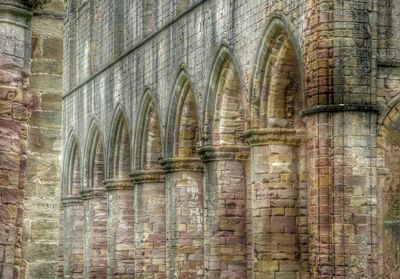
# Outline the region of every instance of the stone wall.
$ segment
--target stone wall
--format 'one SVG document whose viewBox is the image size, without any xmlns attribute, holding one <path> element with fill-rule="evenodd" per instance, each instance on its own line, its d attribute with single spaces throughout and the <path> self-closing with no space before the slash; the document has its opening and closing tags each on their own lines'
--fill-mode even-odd
<svg viewBox="0 0 400 279">
<path fill-rule="evenodd" d="M 395 266 L 397 251 L 387 249 L 398 241 L 383 226 L 386 216 L 383 206 L 393 192 L 386 184 L 396 180 L 397 170 L 388 151 L 396 151 L 396 147 L 386 140 L 398 126 L 390 124 L 397 104 L 398 75 L 395 44 L 398 33 L 394 26 L 397 5 L 391 1 L 276 0 L 198 1 L 109 1 L 69 1 L 65 34 L 62 192 L 64 204 L 64 223 L 67 230 L 81 230 L 81 223 L 70 213 L 82 211 L 82 200 L 100 177 L 105 177 L 109 211 L 107 232 L 108 276 L 112 278 L 135 275 L 153 278 L 321 278 L 381 278 L 384 273 L 399 276 Z M 62 240 L 61 267 L 64 277 L 81 276 L 85 269 L 79 265 L 79 259 L 88 257 L 93 240 L 89 237 L 86 241 L 71 240 L 66 232 Z M 89 171 L 95 162 L 91 153 L 95 144 L 92 132 L 93 122 L 102 140 L 104 167 L 102 173 Z M 94 215 L 87 205 L 84 217 Z M 383 260 L 386 256 L 390 266 L 385 270 Z M 389 181 L 382 173 L 391 173 Z M 104 254 L 94 265 L 104 261 Z M 187 104 L 187 95 L 194 99 Z"/>
<path fill-rule="evenodd" d="M 40 8 L 37 1 L 2 1 L 0 5 L 1 29 L 0 59 L 1 63 L 0 102 L 0 188 L 1 195 L 0 226 L 0 278 L 55 278 L 57 269 L 59 204 L 60 190 L 59 186 L 60 182 L 59 170 L 61 149 L 61 104 L 62 54 L 63 3 L 59 0 Z M 32 12 L 33 7 L 39 8 Z"/>
<path fill-rule="evenodd" d="M 24 229 L 22 254 L 25 268 L 25 278 L 53 278 L 57 275 L 59 232 L 60 188 L 61 177 L 60 173 L 61 139 L 61 105 L 62 83 L 63 41 L 64 1 L 54 1 L 39 8 L 35 9 L 32 20 L 32 55 L 30 85 L 30 91 L 33 101 L 33 105 L 31 109 L 31 116 L 28 122 L 29 127 L 27 131 L 28 140 L 27 149 L 27 181 L 24 201 L 25 211 L 23 225 Z"/>
</svg>

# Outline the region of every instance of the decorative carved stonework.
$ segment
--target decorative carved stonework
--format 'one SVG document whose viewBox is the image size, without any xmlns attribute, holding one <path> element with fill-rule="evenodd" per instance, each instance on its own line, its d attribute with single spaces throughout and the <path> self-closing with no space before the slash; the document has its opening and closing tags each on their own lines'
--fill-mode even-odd
<svg viewBox="0 0 400 279">
<path fill-rule="evenodd" d="M 304 142 L 306 138 L 305 129 L 298 129 L 276 128 L 264 128 L 258 129 L 248 130 L 244 132 L 244 136 L 247 140 L 250 146 L 259 146 L 275 144 L 279 144 L 292 145 L 297 146 Z"/>
<path fill-rule="evenodd" d="M 249 148 L 246 146 L 207 146 L 199 149 L 198 151 L 203 162 L 216 161 L 233 161 L 246 160 L 248 156 L 249 152 Z"/>
<path fill-rule="evenodd" d="M 132 180 L 129 178 L 120 178 L 116 179 L 112 179 L 106 180 L 104 182 L 106 186 L 105 187 L 107 191 L 126 190 L 132 190 L 133 188 Z"/>
<path fill-rule="evenodd" d="M 61 198 L 61 203 L 63 208 L 68 207 L 78 205 L 82 203 L 82 198 L 78 196 L 65 196 Z"/>
<path fill-rule="evenodd" d="M 137 171 L 132 173 L 131 176 L 134 184 L 150 183 L 159 182 L 164 182 L 165 180 L 165 175 L 164 171 L 160 170 L 145 170 L 141 171 Z"/>
<path fill-rule="evenodd" d="M 194 158 L 169 158 L 171 159 L 166 159 L 162 161 L 161 162 L 161 166 L 162 164 L 164 170 L 166 173 L 171 172 L 187 171 L 194 172 L 202 172 L 204 171 L 204 167 L 200 159 Z"/>
<path fill-rule="evenodd" d="M 82 199 L 83 200 L 88 200 L 96 198 L 103 198 L 105 195 L 105 190 L 103 189 L 84 189 L 80 191 Z"/>
</svg>

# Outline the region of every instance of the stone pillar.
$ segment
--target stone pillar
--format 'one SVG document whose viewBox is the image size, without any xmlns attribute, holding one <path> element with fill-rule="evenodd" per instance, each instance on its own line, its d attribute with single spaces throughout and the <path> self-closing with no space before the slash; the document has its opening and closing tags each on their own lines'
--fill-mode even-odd
<svg viewBox="0 0 400 279">
<path fill-rule="evenodd" d="M 203 263 L 204 259 L 203 250 L 203 183 L 204 167 L 200 159 L 190 158 L 165 159 L 162 163 L 166 176 L 167 202 L 166 210 L 167 244 L 167 274 L 168 278 L 203 278 Z"/>
<path fill-rule="evenodd" d="M 108 195 L 108 210 L 107 233 L 108 259 L 108 278 L 130 278 L 134 276 L 134 208 L 133 204 L 134 200 L 134 194 L 132 181 L 128 178 L 122 178 L 118 179 L 105 180 L 106 188 Z"/>
<path fill-rule="evenodd" d="M 63 232 L 64 264 L 63 268 L 64 272 L 63 278 L 83 278 L 83 221 L 84 215 L 82 199 L 80 197 L 70 196 L 63 196 L 62 201 L 64 216 Z"/>
<path fill-rule="evenodd" d="M 205 165 L 204 211 L 204 242 L 205 250 L 204 254 L 205 264 L 205 278 L 246 278 L 247 265 L 246 260 L 246 197 L 245 166 L 244 162 L 248 156 L 248 151 L 245 147 L 229 146 L 221 147 L 204 147 L 199 150 L 202 159 Z"/>
<path fill-rule="evenodd" d="M 86 189 L 81 191 L 84 207 L 84 278 L 107 278 L 107 240 L 105 236 L 107 233 L 107 203 L 106 194 L 103 189 Z"/>
<path fill-rule="evenodd" d="M 163 171 L 157 170 L 151 170 L 147 171 L 139 171 L 131 174 L 135 185 L 135 199 L 134 203 L 135 211 L 134 224 L 135 222 L 135 273 L 137 278 L 156 279 L 166 278 L 166 236 L 165 203 L 166 196 L 165 187 L 165 177 Z"/>
<path fill-rule="evenodd" d="M 245 133 L 251 146 L 252 212 L 253 278 L 257 279 L 266 278 L 308 278 L 307 263 L 307 234 L 306 199 L 301 203 L 300 195 L 306 196 L 306 179 L 304 166 L 301 162 L 300 149 L 301 140 L 305 138 L 304 130 L 273 128 L 264 128 L 266 129 L 250 130 Z"/>
<path fill-rule="evenodd" d="M 377 181 L 376 164 L 376 110 L 370 106 L 344 105 L 333 105 L 306 111 L 308 132 L 308 171 L 309 205 L 310 269 L 312 278 L 378 278 L 378 256 L 379 252 L 377 238 L 377 192 L 376 185 Z"/>
<path fill-rule="evenodd" d="M 0 278 L 20 278 L 22 263 L 21 255 L 22 237 L 22 225 L 24 213 L 23 204 L 26 173 L 27 123 L 30 111 L 30 97 L 28 93 L 29 86 L 31 37 L 30 22 L 32 14 L 30 8 L 18 1 L 0 1 L 0 133 Z"/>
</svg>

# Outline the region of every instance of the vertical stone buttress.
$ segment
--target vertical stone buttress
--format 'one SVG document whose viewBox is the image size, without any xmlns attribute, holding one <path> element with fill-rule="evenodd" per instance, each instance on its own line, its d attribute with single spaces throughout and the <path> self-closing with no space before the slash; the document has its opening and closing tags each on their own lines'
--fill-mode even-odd
<svg viewBox="0 0 400 279">
<path fill-rule="evenodd" d="M 145 170 L 143 171 L 138 171 L 132 174 L 135 187 L 135 197 L 134 204 L 135 208 L 134 227 L 135 246 L 134 250 L 135 256 L 135 273 L 138 278 L 161 279 L 166 277 L 166 269 L 165 262 L 166 254 L 165 245 L 166 247 L 165 226 L 165 176 L 162 170 Z"/>
<path fill-rule="evenodd" d="M 202 159 L 205 165 L 204 212 L 204 242 L 205 250 L 204 254 L 205 264 L 205 278 L 246 278 L 246 200 L 245 177 L 245 166 L 244 162 L 247 158 L 248 149 L 237 146 L 222 146 L 220 147 L 204 147 L 199 150 Z"/>
<path fill-rule="evenodd" d="M 72 195 L 68 196 L 64 196 L 61 200 L 64 214 L 63 219 L 63 248 L 64 252 L 63 257 L 63 274 L 62 278 L 83 278 L 83 217 L 84 219 L 83 205 L 81 197 L 76 195 Z"/>
<path fill-rule="evenodd" d="M 27 122 L 30 115 L 31 100 L 28 93 L 29 87 L 29 82 L 31 51 L 31 21 L 32 13 L 30 7 L 18 1 L 1 1 L 0 6 L 0 126 L 0 278 L 19 278 L 22 264 L 21 252 L 22 238 L 23 204 L 26 175 Z"/>
<path fill-rule="evenodd" d="M 165 160 L 162 163 L 166 176 L 167 200 L 166 214 L 167 218 L 167 274 L 168 278 L 203 278 L 203 182 L 204 168 L 202 163 L 199 159 L 193 158 L 177 158 Z"/>
<path fill-rule="evenodd" d="M 134 196 L 133 185 L 130 178 L 118 178 L 105 181 L 106 187 L 108 194 L 108 209 L 107 232 L 108 258 L 108 278 L 125 278 L 134 274 L 134 208 L 133 210 Z"/>
<path fill-rule="evenodd" d="M 81 190 L 81 193 L 84 206 L 84 278 L 107 278 L 107 244 L 105 235 L 107 234 L 107 196 L 104 189 L 92 188 Z"/>
<path fill-rule="evenodd" d="M 304 165 L 300 160 L 302 160 L 300 147 L 305 138 L 305 131 L 300 129 L 280 128 L 265 128 L 256 130 L 248 130 L 245 134 L 251 147 L 252 189 L 252 219 L 253 271 L 254 278 L 308 278 L 307 254 L 307 231 L 306 204 L 301 203 L 300 195 L 304 194 L 306 179 Z"/>
<path fill-rule="evenodd" d="M 376 169 L 376 120 L 377 116 L 374 75 L 376 70 L 375 53 L 376 9 L 376 1 L 353 0 L 351 1 L 325 1 L 321 3 L 309 0 L 309 13 L 306 31 L 308 35 L 305 42 L 305 88 L 308 95 L 308 109 L 303 112 L 307 124 L 308 146 L 309 227 L 310 241 L 310 269 L 312 278 L 378 278 L 377 206 Z"/>
<path fill-rule="evenodd" d="M 71 153 L 67 155 L 68 161 L 64 170 L 63 185 L 61 201 L 63 214 L 62 246 L 64 252 L 62 257 L 63 265 L 62 263 L 63 271 L 62 278 L 83 278 L 83 264 L 84 226 L 84 208 L 81 193 L 82 186 L 81 169 L 81 159 L 78 145 L 75 138 L 71 137 L 71 147 L 66 149 Z"/>
</svg>

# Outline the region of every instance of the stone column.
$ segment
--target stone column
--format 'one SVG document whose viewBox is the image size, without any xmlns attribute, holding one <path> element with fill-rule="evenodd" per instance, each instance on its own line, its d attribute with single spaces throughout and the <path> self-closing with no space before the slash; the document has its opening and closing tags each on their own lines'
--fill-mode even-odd
<svg viewBox="0 0 400 279">
<path fill-rule="evenodd" d="M 301 140 L 305 138 L 304 130 L 273 128 L 250 130 L 245 133 L 251 146 L 252 190 L 252 215 L 253 275 L 255 279 L 264 278 L 308 278 L 307 265 L 302 267 L 302 262 L 307 262 L 307 234 L 306 199 L 300 200 L 301 194 L 306 197 L 306 179 L 304 165 L 300 163 L 301 157 L 300 148 Z"/>
<path fill-rule="evenodd" d="M 166 210 L 167 244 L 167 274 L 168 278 L 203 278 L 203 263 L 204 259 L 203 250 L 203 183 L 204 167 L 201 161 L 195 158 L 177 158 L 164 160 L 162 163 L 166 176 L 167 202 Z"/>
<path fill-rule="evenodd" d="M 133 185 L 130 178 L 119 178 L 119 179 L 105 180 L 106 189 L 108 193 L 108 210 L 107 233 L 108 259 L 108 278 L 126 278 L 134 276 L 134 206 L 133 208 L 134 196 Z"/>
<path fill-rule="evenodd" d="M 83 278 L 83 220 L 84 216 L 83 205 L 81 197 L 69 196 L 64 196 L 61 201 L 62 203 L 64 215 L 63 239 L 64 257 L 64 267 L 63 265 L 64 274 L 63 278 Z"/>
<path fill-rule="evenodd" d="M 18 1 L 0 1 L 0 133 L 0 278 L 20 278 L 22 263 L 21 255 L 22 237 L 22 225 L 24 213 L 23 204 L 26 175 L 27 122 L 30 110 L 30 100 L 28 92 L 29 86 L 31 39 L 31 26 L 30 22 L 32 13 L 30 8 Z"/>
<path fill-rule="evenodd" d="M 137 278 L 156 279 L 166 278 L 166 235 L 165 202 L 166 197 L 165 186 L 165 176 L 162 170 L 150 170 L 148 171 L 139 171 L 132 174 L 133 181 L 135 185 L 135 202 L 134 200 L 135 214 L 134 220 L 135 226 L 135 273 Z"/>
<path fill-rule="evenodd" d="M 377 202 L 376 143 L 376 110 L 370 106 L 344 105 L 330 105 L 306 111 L 308 132 L 308 176 L 309 200 L 310 268 L 312 278 L 378 278 L 378 270 L 377 209 Z"/>
<path fill-rule="evenodd" d="M 245 170 L 245 163 L 248 153 L 248 149 L 243 147 L 230 146 L 220 147 L 204 147 L 199 150 L 202 159 L 205 165 L 204 211 L 204 240 L 205 250 L 204 254 L 205 264 L 205 278 L 246 278 L 247 263 L 246 262 L 246 195 Z"/>
<path fill-rule="evenodd" d="M 84 278 L 107 278 L 107 241 L 105 236 L 107 233 L 107 202 L 105 190 L 101 189 L 86 189 L 81 191 L 84 207 Z"/>
</svg>

